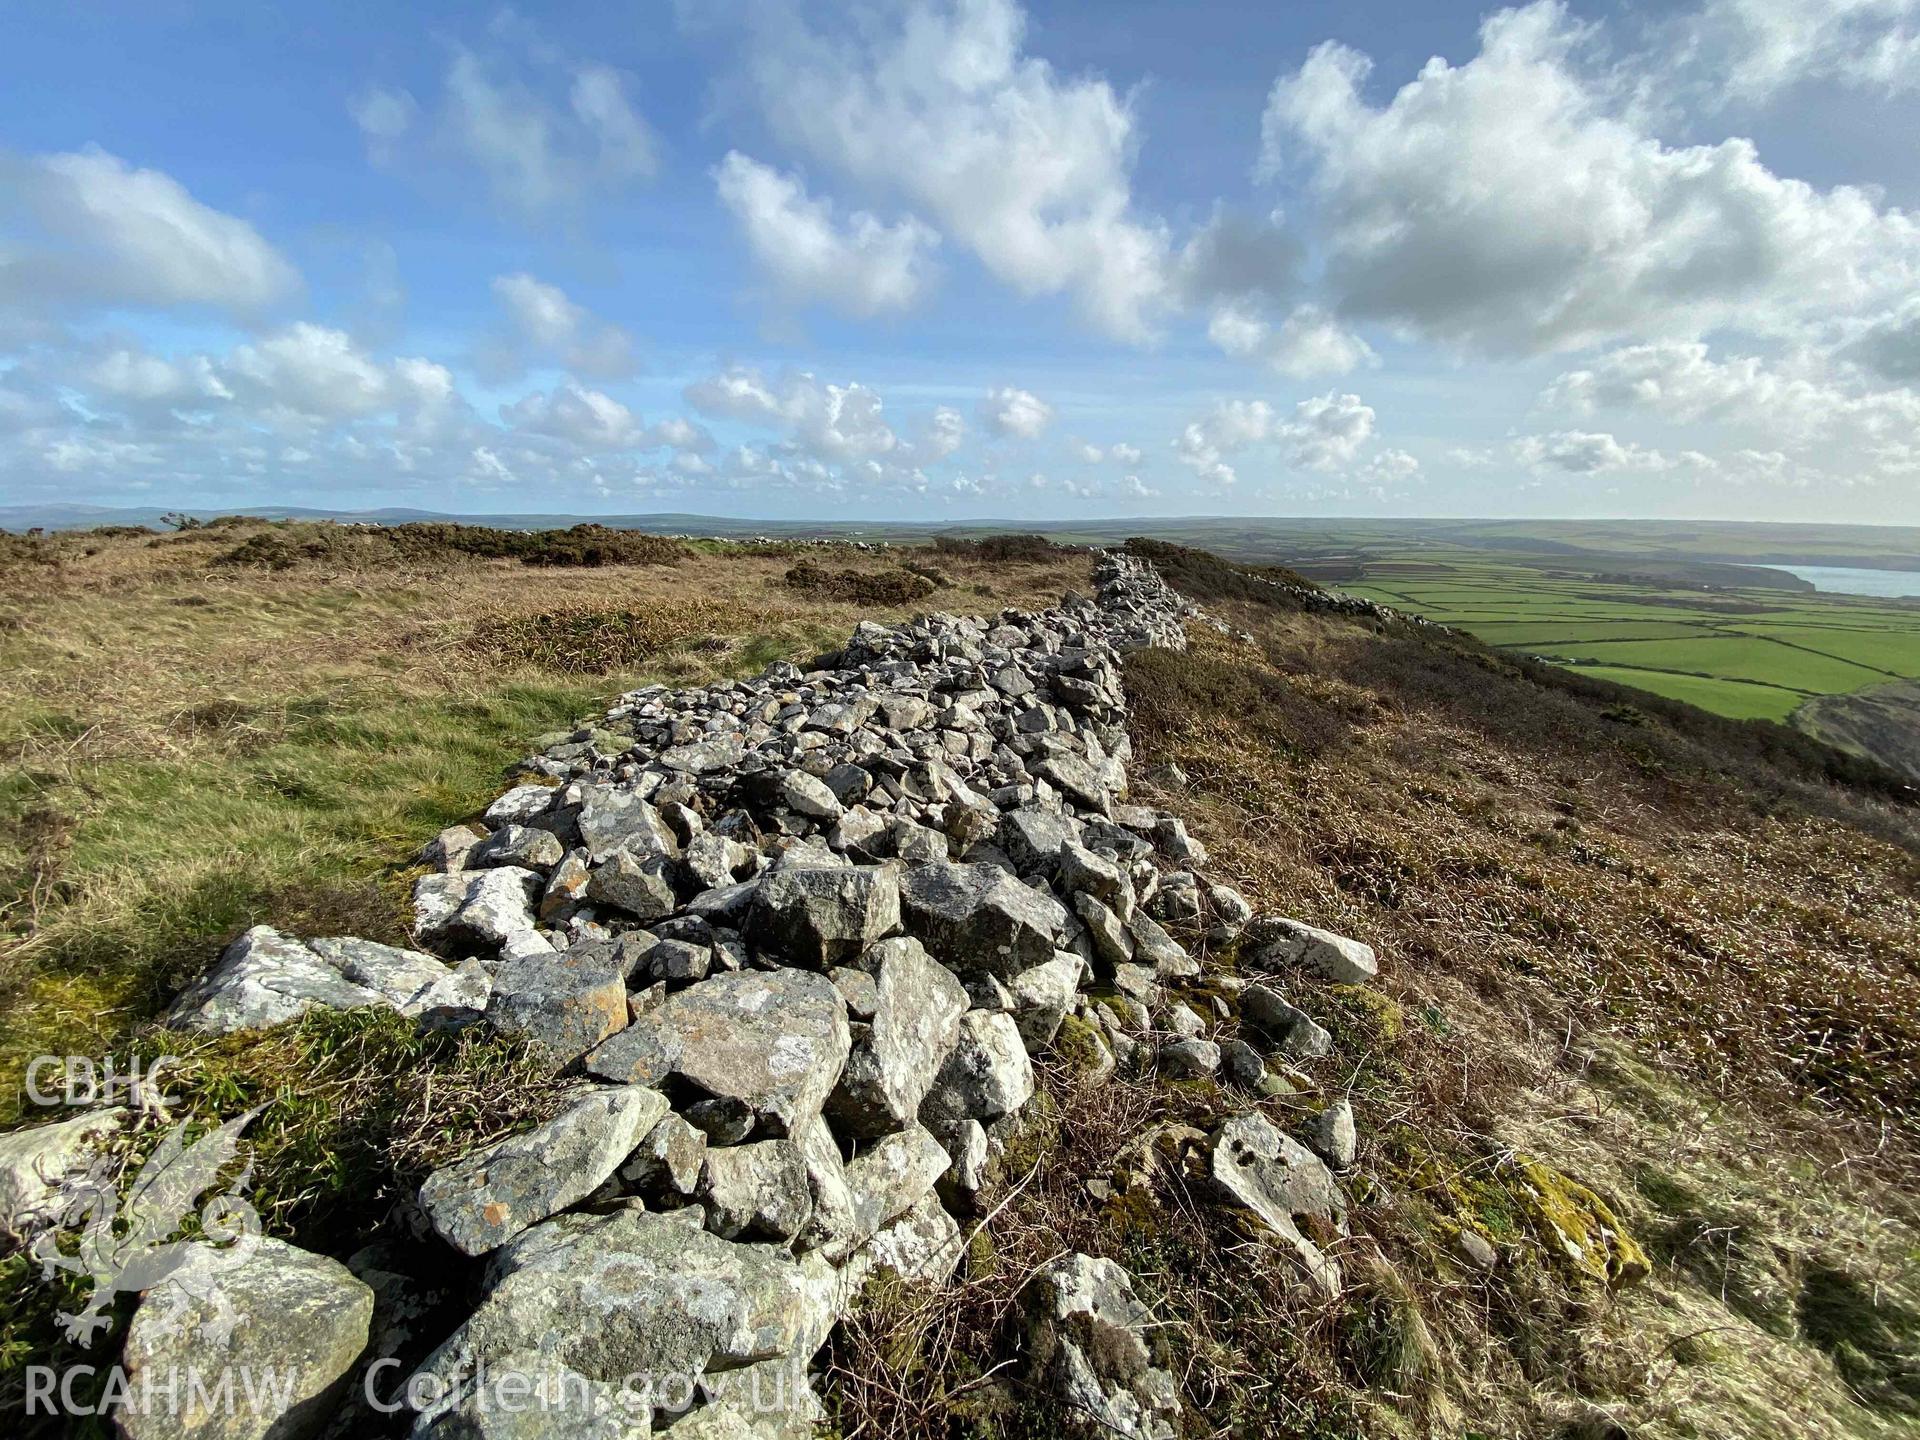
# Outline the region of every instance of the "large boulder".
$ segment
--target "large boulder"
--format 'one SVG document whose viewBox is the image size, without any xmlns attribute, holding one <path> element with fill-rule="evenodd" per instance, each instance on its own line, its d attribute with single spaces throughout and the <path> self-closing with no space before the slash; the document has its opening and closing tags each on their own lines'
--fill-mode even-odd
<svg viewBox="0 0 1920 1440">
<path fill-rule="evenodd" d="M 631 1428 L 588 1429 L 579 1409 L 544 1420 L 554 1428 L 511 1433 L 544 1436 L 648 1435 L 656 1396 L 703 1375 L 785 1356 L 809 1358 L 830 1327 L 832 1298 L 809 1269 L 777 1245 L 730 1242 L 700 1230 L 679 1216 L 624 1210 L 606 1216 L 566 1215 L 533 1228 L 498 1254 L 484 1298 L 462 1326 L 423 1363 L 407 1389 L 426 1405 L 415 1433 L 449 1437 L 501 1433 L 480 1428 L 482 1408 L 498 1398 L 477 1393 L 478 1376 L 538 1375 L 612 1426 L 616 1420 Z"/>
<path fill-rule="evenodd" d="M 180 994 L 168 1010 L 165 1023 L 172 1028 L 217 1034 L 271 1027 L 318 1007 L 345 1009 L 380 1006 L 414 1015 L 426 1010 L 470 1002 L 476 996 L 462 988 L 450 966 L 429 955 L 348 937 L 299 942 L 267 926 L 254 926 L 228 947 L 214 967 Z"/>
<path fill-rule="evenodd" d="M 659 1092 L 639 1086 L 594 1087 L 553 1118 L 525 1133 L 508 1137 L 434 1173 L 420 1188 L 419 1199 L 437 1233 L 469 1256 L 492 1251 L 523 1231 L 586 1197 L 606 1181 L 668 1112 L 668 1101 Z"/>
<path fill-rule="evenodd" d="M 494 953 L 537 928 L 533 904 L 545 889 L 544 877 L 534 871 L 511 865 L 476 871 L 425 875 L 416 880 L 413 895 L 415 930 L 422 941 L 445 949 Z"/>
<path fill-rule="evenodd" d="M 1072 1430 L 1102 1436 L 1139 1437 L 1143 1440 L 1172 1440 L 1181 1404 L 1173 1374 L 1156 1364 L 1150 1341 L 1152 1314 L 1137 1296 L 1127 1271 L 1111 1260 L 1072 1253 L 1050 1263 L 1035 1276 L 1030 1292 L 1030 1353 L 1039 1372 L 1064 1403 L 1064 1420 Z"/>
<path fill-rule="evenodd" d="M 524 1037 L 543 1051 L 556 1067 L 567 1065 L 625 1027 L 629 1011 L 625 980 L 609 947 L 586 945 L 562 952 L 529 956 L 503 964 L 496 974 L 486 1013 L 489 1022 L 504 1033 Z"/>
<path fill-rule="evenodd" d="M 130 1440 L 301 1440 L 326 1424 L 368 1342 L 374 1292 L 338 1262 L 266 1237 L 253 1237 L 225 1249 L 195 1244 L 179 1267 L 144 1294 L 128 1328 L 121 1361 L 130 1395 L 151 1394 L 162 1403 L 129 1405 L 115 1415 L 120 1432 Z M 210 1405 L 188 1383 L 195 1374 L 213 1391 Z M 221 1400 L 222 1379 L 231 1382 L 226 1400 Z"/>
<path fill-rule="evenodd" d="M 852 1199 L 857 1236 L 863 1241 L 909 1210 L 932 1191 L 951 1163 L 949 1153 L 929 1131 L 918 1126 L 883 1138 L 846 1163 L 843 1174 Z"/>
<path fill-rule="evenodd" d="M 677 854 L 678 841 L 655 808 L 634 790 L 610 786 L 588 786 L 582 800 L 578 826 L 591 860 L 597 864 L 622 851 L 638 857 Z"/>
<path fill-rule="evenodd" d="M 971 1119 L 987 1124 L 1022 1107 L 1033 1095 L 1035 1075 L 1014 1018 L 1002 1012 L 972 1010 L 962 1018 L 956 1042 L 920 1109 L 921 1121 L 939 1137 L 952 1134 Z"/>
<path fill-rule="evenodd" d="M 1344 1232 L 1347 1201 L 1337 1181 L 1320 1158 L 1254 1111 L 1225 1120 L 1213 1135 L 1210 1162 L 1212 1181 L 1224 1199 L 1251 1212 L 1266 1229 L 1294 1252 L 1313 1284 L 1330 1296 L 1339 1294 L 1342 1277 L 1338 1266 L 1300 1227 L 1303 1218 L 1335 1234 Z"/>
<path fill-rule="evenodd" d="M 1270 969 L 1298 965 L 1335 984 L 1367 985 L 1377 978 L 1378 966 L 1374 950 L 1366 944 L 1295 920 L 1277 917 L 1258 921 L 1249 930 L 1243 947 L 1254 964 Z"/>
<path fill-rule="evenodd" d="M 863 961 L 872 971 L 876 995 L 872 1014 L 849 1057 L 839 1083 L 829 1100 L 828 1113 L 844 1133 L 867 1138 L 898 1130 L 911 1123 L 955 1041 L 969 999 L 963 986 L 914 939 L 899 936 L 874 946 Z"/>
<path fill-rule="evenodd" d="M 901 925 L 900 888 L 894 870 L 882 867 L 795 867 L 780 867 L 758 887 L 751 916 L 751 934 L 758 943 L 803 964 L 821 968 L 857 956 Z"/>
<path fill-rule="evenodd" d="M 1024 884 L 1001 867 L 989 863 L 959 864 L 934 862 L 909 869 L 901 882 L 902 904 L 908 928 L 940 962 L 962 973 L 984 972 L 1007 979 L 1051 958 L 1070 925 L 1067 912 L 1053 896 Z"/>
<path fill-rule="evenodd" d="M 610 1052 L 645 1054 L 648 1066 L 691 1082 L 712 1097 L 737 1101 L 752 1114 L 755 1134 L 767 1139 L 791 1134 L 820 1111 L 840 1077 L 851 1047 L 851 1034 L 841 993 L 827 977 L 804 970 L 717 975 L 667 997 L 657 1008 L 640 1016 L 631 1028 L 633 1034 L 589 1059 L 589 1068 L 602 1075 L 614 1068 Z"/>
<path fill-rule="evenodd" d="M 707 1148 L 697 1197 L 706 1203 L 709 1229 L 726 1239 L 750 1238 L 785 1242 L 794 1238 L 812 1217 L 812 1197 L 807 1160 L 800 1143 L 789 1137 L 740 1145 Z"/>
</svg>

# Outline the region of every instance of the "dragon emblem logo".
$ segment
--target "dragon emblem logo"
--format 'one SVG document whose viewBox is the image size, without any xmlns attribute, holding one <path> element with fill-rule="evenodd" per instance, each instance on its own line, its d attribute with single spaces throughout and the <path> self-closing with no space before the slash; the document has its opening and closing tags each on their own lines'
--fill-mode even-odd
<svg viewBox="0 0 1920 1440">
<path fill-rule="evenodd" d="M 255 1108 L 186 1143 L 186 1122 L 173 1126 L 131 1180 L 123 1201 L 115 1190 L 112 1160 L 98 1157 L 86 1173 L 62 1186 L 61 1209 L 54 1226 L 37 1236 L 29 1252 L 47 1280 L 64 1271 L 90 1277 L 93 1289 L 84 1308 L 60 1316 L 63 1333 L 85 1347 L 110 1323 L 109 1312 L 116 1294 L 147 1291 L 169 1278 L 177 1309 L 196 1299 L 212 1312 L 201 1328 L 210 1340 L 223 1340 L 239 1319 L 217 1287 L 215 1271 L 187 1264 L 210 1245 L 244 1252 L 256 1244 L 262 1231 L 257 1211 L 241 1196 L 251 1178 L 250 1164 L 229 1185 L 215 1190 L 239 1154 L 242 1133 L 260 1111 Z M 61 1247 L 61 1237 L 78 1235 L 72 1254 Z M 198 1236 L 183 1236 L 197 1213 Z"/>
</svg>

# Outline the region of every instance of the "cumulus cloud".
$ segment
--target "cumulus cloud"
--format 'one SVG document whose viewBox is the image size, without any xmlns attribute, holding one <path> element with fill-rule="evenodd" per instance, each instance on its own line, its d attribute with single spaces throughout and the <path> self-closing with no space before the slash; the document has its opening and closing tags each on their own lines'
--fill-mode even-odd
<svg viewBox="0 0 1920 1440">
<path fill-rule="evenodd" d="M 224 384 L 271 417 L 312 422 L 336 421 L 387 410 L 434 408 L 448 403 L 455 394 L 452 376 L 443 366 L 417 357 L 384 364 L 361 350 L 345 332 L 303 321 L 256 342 L 238 347 L 222 370 Z"/>
<path fill-rule="evenodd" d="M 1296 308 L 1276 327 L 1257 314 L 1233 304 L 1215 309 L 1208 327 L 1209 339 L 1223 352 L 1234 357 L 1258 361 L 1289 377 L 1301 379 L 1346 374 L 1361 366 L 1379 363 L 1373 348 L 1316 305 L 1303 304 Z"/>
<path fill-rule="evenodd" d="M 479 171 L 498 204 L 531 218 L 543 218 L 599 192 L 652 178 L 658 168 L 657 139 L 629 98 L 624 78 L 615 70 L 597 63 L 569 64 L 552 57 L 544 46 L 515 47 L 521 59 L 513 75 L 464 48 L 453 52 L 437 102 L 424 108 L 405 89 L 374 88 L 349 101 L 348 109 L 367 146 L 369 158 L 378 164 L 422 165 L 436 157 L 450 157 Z"/>
<path fill-rule="evenodd" d="M 1143 458 L 1143 452 L 1136 446 L 1123 442 L 1108 447 L 1108 458 L 1116 463 L 1131 466 L 1137 466 Z"/>
<path fill-rule="evenodd" d="M 1618 337 L 1691 336 L 1723 325 L 1767 333 L 1876 306 L 1910 291 L 1920 270 L 1920 228 L 1902 211 L 1883 209 L 1869 192 L 1843 185 L 1825 191 L 1769 172 L 1749 140 L 1671 148 L 1641 128 L 1633 111 L 1583 69 L 1578 55 L 1588 36 L 1555 0 L 1538 0 L 1484 21 L 1479 55 L 1458 67 L 1436 58 L 1380 107 L 1361 96 L 1371 61 L 1346 45 L 1324 44 L 1273 88 L 1263 123 L 1263 169 L 1307 181 L 1325 231 L 1327 283 L 1343 319 L 1383 321 L 1432 338 L 1492 354 L 1524 355 L 1583 347 Z"/>
<path fill-rule="evenodd" d="M 773 281 L 783 298 L 795 303 L 822 302 L 860 318 L 907 308 L 919 299 L 932 279 L 931 253 L 939 239 L 932 229 L 911 216 L 889 226 L 864 210 L 850 214 L 844 226 L 837 222 L 830 202 L 811 198 L 799 180 L 734 151 L 713 172 L 719 196 L 738 222 L 758 265 Z"/>
<path fill-rule="evenodd" d="M 1037 439 L 1054 417 L 1053 407 L 1029 391 L 1009 386 L 990 389 L 978 405 L 978 419 L 995 436 L 1025 439 Z"/>
<path fill-rule="evenodd" d="M 1920 87 L 1920 0 L 1709 0 L 1699 11 L 1677 20 L 1672 28 L 1679 32 L 1681 68 L 1702 72 L 1725 98 L 1758 102 L 1805 80 L 1823 80 L 1864 89 L 1892 92 Z"/>
<path fill-rule="evenodd" d="M 1145 339 L 1170 300 L 1170 243 L 1164 224 L 1136 213 L 1130 189 L 1136 127 L 1130 104 L 1103 79 L 1062 77 L 1046 61 L 1024 53 L 1026 16 L 1012 0 L 919 0 L 883 17 L 815 29 L 787 9 L 757 8 L 750 83 L 776 137 L 863 186 L 892 193 L 972 252 L 993 275 L 1026 295 L 1070 294 L 1095 327 L 1125 340 Z"/>
<path fill-rule="evenodd" d="M 881 398 L 871 388 L 857 382 L 841 385 L 826 383 L 805 372 L 770 379 L 751 367 L 736 367 L 688 386 L 684 397 L 700 413 L 785 430 L 787 453 L 834 464 L 886 455 L 900 445 L 900 440 L 884 418 Z"/>
<path fill-rule="evenodd" d="M 1515 461 L 1533 470 L 1585 475 L 1627 470 L 1654 471 L 1669 469 L 1674 463 L 1658 451 L 1623 442 L 1608 432 L 1559 431 L 1552 433 L 1517 437 L 1510 447 Z"/>
<path fill-rule="evenodd" d="M 1339 470 L 1351 464 L 1374 433 L 1376 412 L 1355 395 L 1331 393 L 1297 403 L 1291 418 L 1285 418 L 1265 401 L 1226 400 L 1217 402 L 1208 413 L 1185 426 L 1173 443 L 1174 458 L 1205 482 L 1225 487 L 1237 483 L 1239 473 L 1227 459 L 1257 445 L 1277 446 L 1282 462 L 1290 468 L 1323 471 Z"/>
<path fill-rule="evenodd" d="M 494 278 L 491 289 L 504 315 L 506 331 L 481 347 L 478 365 L 491 378 L 510 378 L 523 372 L 529 359 L 557 364 L 578 376 L 591 379 L 620 379 L 633 375 L 639 368 L 630 334 L 622 328 L 600 320 L 569 298 L 561 288 L 521 272 Z"/>
<path fill-rule="evenodd" d="M 299 288 L 299 273 L 250 223 L 197 201 L 178 181 L 160 171 L 138 168 L 95 147 L 23 159 L 0 156 L 0 187 L 12 192 L 11 214 L 0 222 L 0 303 L 30 306 L 49 304 L 162 307 L 204 305 L 247 314 L 263 311 Z"/>
</svg>

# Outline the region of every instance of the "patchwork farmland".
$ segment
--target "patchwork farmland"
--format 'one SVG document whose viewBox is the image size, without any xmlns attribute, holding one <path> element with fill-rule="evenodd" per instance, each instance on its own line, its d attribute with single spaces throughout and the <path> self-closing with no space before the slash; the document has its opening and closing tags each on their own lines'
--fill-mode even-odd
<svg viewBox="0 0 1920 1440">
<path fill-rule="evenodd" d="M 1601 577 L 1572 571 L 1564 560 L 1509 560 L 1463 550 L 1369 560 L 1362 577 L 1340 588 L 1467 631 L 1500 648 L 1537 657 L 1732 717 L 1786 722 L 1819 697 L 1852 695 L 1920 679 L 1920 603 L 1766 586 L 1708 589 L 1651 576 Z"/>
</svg>

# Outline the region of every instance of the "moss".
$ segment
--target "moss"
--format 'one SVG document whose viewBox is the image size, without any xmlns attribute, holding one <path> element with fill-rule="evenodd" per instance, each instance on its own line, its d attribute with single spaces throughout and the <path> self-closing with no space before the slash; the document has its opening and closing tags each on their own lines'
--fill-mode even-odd
<svg viewBox="0 0 1920 1440">
<path fill-rule="evenodd" d="M 1052 1042 L 1054 1051 L 1074 1073 L 1085 1075 L 1104 1075 L 1112 1069 L 1114 1059 L 1106 1040 L 1096 1027 L 1075 1015 L 1066 1015 Z"/>
<path fill-rule="evenodd" d="M 1517 1191 L 1544 1237 L 1577 1271 L 1614 1288 L 1640 1282 L 1652 1272 L 1648 1256 L 1607 1204 L 1595 1191 L 1539 1160 L 1516 1153 L 1512 1165 Z"/>
</svg>

